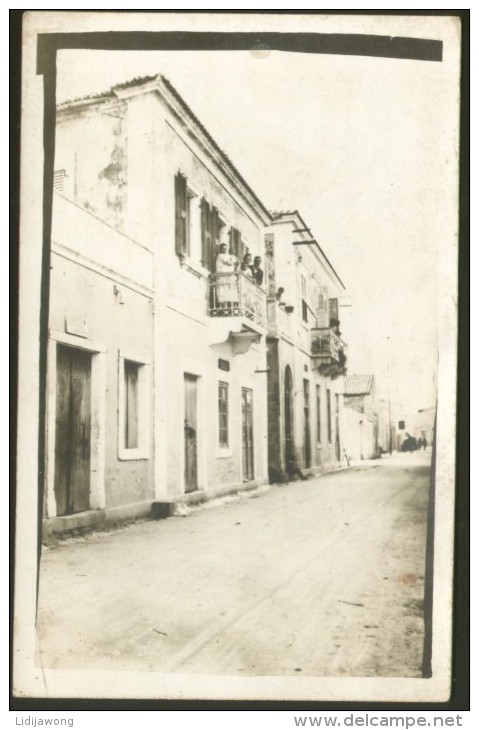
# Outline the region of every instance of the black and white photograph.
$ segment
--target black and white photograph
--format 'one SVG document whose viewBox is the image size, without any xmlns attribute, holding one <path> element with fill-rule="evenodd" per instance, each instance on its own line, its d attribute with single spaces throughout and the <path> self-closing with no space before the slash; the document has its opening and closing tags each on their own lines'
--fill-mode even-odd
<svg viewBox="0 0 479 730">
<path fill-rule="evenodd" d="M 13 689 L 17 697 L 150 699 L 447 702 L 451 691 L 456 426 L 461 19 L 450 15 L 258 14 L 33 11 L 23 17 L 18 415 Z"/>
</svg>

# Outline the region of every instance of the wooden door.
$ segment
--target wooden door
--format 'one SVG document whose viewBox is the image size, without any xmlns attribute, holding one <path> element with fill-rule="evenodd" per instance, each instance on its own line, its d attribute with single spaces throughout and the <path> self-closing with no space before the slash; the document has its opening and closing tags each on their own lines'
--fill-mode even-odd
<svg viewBox="0 0 479 730">
<path fill-rule="evenodd" d="M 293 468 L 294 462 L 294 432 L 293 409 L 293 381 L 290 367 L 286 365 L 284 384 L 284 427 L 285 449 L 285 466 L 287 473 Z"/>
<path fill-rule="evenodd" d="M 253 434 L 253 394 L 251 389 L 246 388 L 242 388 L 242 460 L 243 482 L 254 480 L 254 457 Z"/>
<path fill-rule="evenodd" d="M 197 377 L 185 374 L 184 379 L 184 400 L 185 404 L 184 425 L 185 472 L 184 470 L 185 488 L 185 492 L 191 492 L 197 490 L 198 486 L 197 477 Z"/>
<path fill-rule="evenodd" d="M 303 390 L 304 406 L 303 410 L 304 414 L 304 468 L 310 468 L 311 464 L 311 448 L 310 425 L 310 400 L 309 381 L 305 379 L 303 381 Z"/>
<path fill-rule="evenodd" d="M 56 427 L 55 442 L 55 468 L 54 487 L 58 517 L 88 510 L 90 506 L 90 463 L 91 441 L 91 354 L 86 351 L 62 345 L 57 345 Z"/>
</svg>

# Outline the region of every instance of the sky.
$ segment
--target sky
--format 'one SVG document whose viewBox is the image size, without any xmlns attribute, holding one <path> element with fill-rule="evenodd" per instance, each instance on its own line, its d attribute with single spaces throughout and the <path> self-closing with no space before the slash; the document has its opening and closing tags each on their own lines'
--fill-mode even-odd
<svg viewBox="0 0 479 730">
<path fill-rule="evenodd" d="M 442 63 L 393 59 L 277 52 L 146 52 L 60 51 L 57 66 L 57 102 L 104 90 L 132 77 L 160 73 L 166 75 L 268 209 L 298 209 L 346 286 L 348 296 L 341 301 L 342 334 L 348 345 L 348 372 L 375 373 L 379 392 L 410 411 L 435 404 L 438 354 L 438 290 L 437 277 L 444 219 L 442 214 L 456 194 L 446 183 L 455 152 L 450 135 L 450 116 L 443 114 L 444 104 L 451 98 L 448 75 Z"/>
</svg>

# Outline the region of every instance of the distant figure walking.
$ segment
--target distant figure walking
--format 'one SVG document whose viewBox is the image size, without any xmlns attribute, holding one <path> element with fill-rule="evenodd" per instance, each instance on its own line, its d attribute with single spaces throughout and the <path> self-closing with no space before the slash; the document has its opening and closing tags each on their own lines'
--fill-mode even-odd
<svg viewBox="0 0 479 730">
<path fill-rule="evenodd" d="M 423 450 L 426 450 L 428 444 L 427 443 L 426 437 L 422 439 L 422 444 Z"/>
</svg>

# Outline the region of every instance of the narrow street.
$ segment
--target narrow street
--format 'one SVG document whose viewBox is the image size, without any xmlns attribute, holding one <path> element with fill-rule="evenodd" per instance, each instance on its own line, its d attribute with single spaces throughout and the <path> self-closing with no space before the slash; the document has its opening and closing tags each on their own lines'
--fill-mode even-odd
<svg viewBox="0 0 479 730">
<path fill-rule="evenodd" d="M 365 676 L 421 677 L 423 631 L 422 613 L 430 449 L 425 452 L 398 454 L 302 482 L 265 488 L 247 496 L 212 504 L 167 520 L 134 524 L 119 530 L 74 538 L 44 550 L 41 563 L 38 618 L 40 659 L 45 668 L 106 669 L 242 675 Z"/>
</svg>

